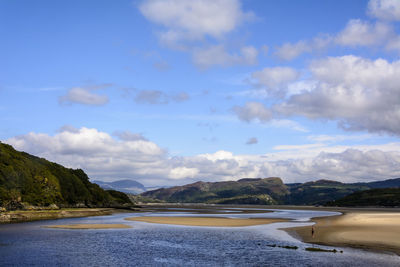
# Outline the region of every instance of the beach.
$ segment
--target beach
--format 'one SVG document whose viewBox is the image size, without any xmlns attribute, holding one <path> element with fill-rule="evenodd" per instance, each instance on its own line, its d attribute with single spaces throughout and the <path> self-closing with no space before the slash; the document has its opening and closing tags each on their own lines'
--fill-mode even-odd
<svg viewBox="0 0 400 267">
<path fill-rule="evenodd" d="M 400 212 L 384 211 L 377 211 L 359 210 L 357 211 L 345 211 L 343 215 L 329 217 L 313 218 L 312 221 L 315 222 L 314 229 L 314 238 L 311 233 L 312 226 L 299 227 L 284 229 L 294 236 L 300 238 L 303 242 L 325 245 L 351 247 L 358 248 L 381 251 L 389 251 L 400 255 Z"/>
<path fill-rule="evenodd" d="M 142 217 L 136 217 L 126 218 L 126 220 L 162 224 L 168 224 L 190 226 L 195 226 L 218 227 L 239 227 L 250 226 L 280 222 L 284 222 L 289 221 L 285 219 L 267 218 L 251 218 L 247 219 L 237 218 L 206 217 L 189 217 L 171 216 L 167 217 L 157 216 L 149 217 L 151 216 L 144 216 Z"/>
</svg>

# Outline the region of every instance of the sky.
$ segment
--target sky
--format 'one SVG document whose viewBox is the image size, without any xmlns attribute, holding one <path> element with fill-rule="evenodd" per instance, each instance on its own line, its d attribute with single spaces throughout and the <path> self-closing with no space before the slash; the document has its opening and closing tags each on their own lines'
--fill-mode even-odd
<svg viewBox="0 0 400 267">
<path fill-rule="evenodd" d="M 280 177 L 287 183 L 327 179 L 345 182 L 362 182 L 400 177 L 400 1 L 396 0 L 283 0 L 279 1 L 235 0 L 88 0 L 84 1 L 0 0 L 0 141 L 16 148 L 72 168 L 82 168 L 92 180 L 112 181 L 123 179 L 136 180 L 149 187 L 180 185 L 198 181 L 221 181 L 263 177 Z"/>
</svg>

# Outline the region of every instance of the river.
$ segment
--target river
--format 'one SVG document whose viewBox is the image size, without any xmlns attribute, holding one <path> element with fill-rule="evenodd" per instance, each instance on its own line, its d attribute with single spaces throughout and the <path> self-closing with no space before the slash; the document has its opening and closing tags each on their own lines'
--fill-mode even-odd
<svg viewBox="0 0 400 267">
<path fill-rule="evenodd" d="M 278 228 L 307 225 L 309 218 L 336 215 L 336 212 L 292 210 L 277 210 L 271 213 L 237 213 L 227 209 L 225 214 L 207 214 L 206 216 L 220 216 L 236 218 L 265 217 L 289 218 L 296 221 L 264 225 L 241 227 L 209 227 L 166 225 L 124 220 L 124 218 L 136 216 L 204 216 L 199 214 L 175 211 L 170 212 L 122 213 L 106 216 L 64 219 L 0 225 L 0 266 L 162 266 L 351 266 L 400 266 L 400 257 L 392 254 L 376 253 L 350 248 L 335 248 L 344 253 L 311 252 L 305 251 L 306 247 L 314 247 L 334 249 L 329 247 L 306 244 L 294 238 Z M 125 224 L 133 227 L 128 229 L 81 230 L 44 228 L 43 226 L 66 224 L 97 224 L 95 223 Z M 297 250 L 281 248 L 277 246 L 298 246 Z"/>
</svg>

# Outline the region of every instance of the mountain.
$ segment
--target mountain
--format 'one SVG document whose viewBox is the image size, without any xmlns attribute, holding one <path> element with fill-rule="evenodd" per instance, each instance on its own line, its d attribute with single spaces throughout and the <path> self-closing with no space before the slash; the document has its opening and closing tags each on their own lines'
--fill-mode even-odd
<svg viewBox="0 0 400 267">
<path fill-rule="evenodd" d="M 282 203 L 289 191 L 280 178 L 273 177 L 271 178 L 242 179 L 237 181 L 215 182 L 198 182 L 182 186 L 178 186 L 169 188 L 163 188 L 142 193 L 141 196 L 152 198 L 169 202 L 206 203 L 225 204 L 275 204 Z"/>
<path fill-rule="evenodd" d="M 136 181 L 132 180 L 124 179 L 126 180 L 119 180 L 112 182 L 106 182 L 94 180 L 93 183 L 94 183 L 98 184 L 101 188 L 106 189 L 110 189 L 115 190 L 126 193 L 133 194 L 138 194 L 142 193 L 146 191 L 146 188 L 140 183 Z"/>
<path fill-rule="evenodd" d="M 378 188 L 356 192 L 344 197 L 337 200 L 328 202 L 327 205 L 330 206 L 355 207 L 356 206 L 373 206 L 396 207 L 400 207 L 400 188 L 399 187 L 395 188 Z"/>
<path fill-rule="evenodd" d="M 168 202 L 205 203 L 232 204 L 275 204 L 298 205 L 321 205 L 344 197 L 359 191 L 369 190 L 375 188 L 396 187 L 400 187 L 400 178 L 374 182 L 364 183 L 343 183 L 335 181 L 325 180 L 319 180 L 305 183 L 283 184 L 281 178 L 257 178 L 253 179 L 247 178 L 236 181 L 220 182 L 198 182 L 186 185 L 154 190 L 143 193 L 140 196 Z"/>
<path fill-rule="evenodd" d="M 11 146 L 0 142 L 0 206 L 9 210 L 23 208 L 27 206 L 52 206 L 56 205 L 60 207 L 114 207 L 132 204 L 128 197 L 123 193 L 111 190 L 105 191 L 97 185 L 90 182 L 88 177 L 83 170 L 66 168 L 60 165 L 26 153 L 17 151 Z"/>
</svg>

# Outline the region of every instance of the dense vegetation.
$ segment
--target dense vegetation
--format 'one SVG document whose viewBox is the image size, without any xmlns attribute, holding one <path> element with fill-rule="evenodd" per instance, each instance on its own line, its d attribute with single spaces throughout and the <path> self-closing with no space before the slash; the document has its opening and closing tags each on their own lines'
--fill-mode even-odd
<svg viewBox="0 0 400 267">
<path fill-rule="evenodd" d="M 97 185 L 90 182 L 88 176 L 80 169 L 69 169 L 41 158 L 33 156 L 27 153 L 14 150 L 12 146 L 0 142 L 0 207 L 4 207 L 8 209 L 16 209 L 21 208 L 25 205 L 44 206 L 55 204 L 62 207 L 105 207 L 118 206 L 124 204 L 131 204 L 130 200 L 125 194 L 114 191 L 105 191 Z"/>
<path fill-rule="evenodd" d="M 353 193 L 340 199 L 333 201 L 327 203 L 328 206 L 337 206 L 348 207 L 353 206 L 351 207 L 358 206 L 369 206 L 400 207 L 400 188 L 378 188 L 376 189 L 372 189 Z"/>
</svg>

